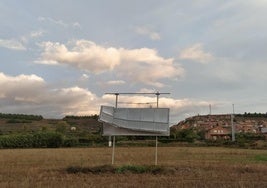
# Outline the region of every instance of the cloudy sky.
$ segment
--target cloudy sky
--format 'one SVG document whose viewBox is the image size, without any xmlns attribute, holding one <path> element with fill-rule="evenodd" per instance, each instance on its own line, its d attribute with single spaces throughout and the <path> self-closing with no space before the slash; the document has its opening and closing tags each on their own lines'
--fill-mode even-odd
<svg viewBox="0 0 267 188">
<path fill-rule="evenodd" d="M 171 123 L 175 123 L 187 117 L 199 114 L 208 114 L 210 105 L 212 114 L 231 113 L 233 105 L 236 113 L 253 112 L 267 112 L 266 84 L 267 80 L 267 21 L 267 0 L 227 0 L 223 1 L 205 0 L 151 0 L 141 1 L 113 0 L 109 1 L 101 0 L 42 0 L 38 1 L 32 0 L 23 1 L 19 0 L 2 0 L 0 4 L 0 108 L 1 113 L 18 113 L 42 115 L 47 118 L 61 118 L 67 115 L 84 115 L 99 114 L 100 105 L 114 105 L 115 99 L 114 95 L 105 95 L 106 92 L 170 92 L 170 95 L 160 95 L 159 107 L 169 107 L 171 111 Z M 119 100 L 119 106 L 138 107 L 155 107 L 156 97 L 152 95 L 120 95 Z"/>
</svg>

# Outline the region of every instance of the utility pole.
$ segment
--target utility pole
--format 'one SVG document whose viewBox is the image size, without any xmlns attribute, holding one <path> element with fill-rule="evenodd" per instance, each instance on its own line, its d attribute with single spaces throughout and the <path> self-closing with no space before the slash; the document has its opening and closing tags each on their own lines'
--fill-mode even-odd
<svg viewBox="0 0 267 188">
<path fill-rule="evenodd" d="M 234 120 L 234 112 L 235 114 L 234 109 L 234 104 L 232 104 L 233 108 L 233 111 L 231 115 L 231 121 L 232 135 L 232 140 L 234 143 L 235 139 L 235 133 Z"/>
</svg>

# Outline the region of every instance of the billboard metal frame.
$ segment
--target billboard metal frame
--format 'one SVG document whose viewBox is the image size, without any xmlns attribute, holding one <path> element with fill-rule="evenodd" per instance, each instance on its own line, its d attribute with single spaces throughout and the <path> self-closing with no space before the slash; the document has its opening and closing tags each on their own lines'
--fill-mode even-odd
<svg viewBox="0 0 267 188">
<path fill-rule="evenodd" d="M 156 95 L 156 100 L 157 108 L 159 108 L 159 96 L 163 94 L 164 95 L 168 95 L 171 93 L 161 93 L 157 91 L 158 92 L 152 93 L 145 93 L 141 92 L 137 93 L 121 93 L 117 92 L 113 93 L 105 93 L 106 95 L 110 94 L 108 95 L 115 95 L 116 99 L 115 97 L 115 108 L 118 108 L 118 101 L 119 95 Z M 155 165 L 157 165 L 158 161 L 158 156 L 157 158 L 158 152 L 158 136 L 156 136 L 155 143 Z M 112 165 L 114 164 L 115 154 L 115 136 L 113 136 L 112 151 Z M 109 136 L 109 146 L 111 146 L 111 136 Z"/>
</svg>

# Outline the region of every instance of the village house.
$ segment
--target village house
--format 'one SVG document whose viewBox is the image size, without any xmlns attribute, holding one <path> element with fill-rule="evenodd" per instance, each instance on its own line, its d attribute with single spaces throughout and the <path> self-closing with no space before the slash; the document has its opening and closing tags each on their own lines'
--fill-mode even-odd
<svg viewBox="0 0 267 188">
<path fill-rule="evenodd" d="M 267 128 L 263 127 L 262 128 L 261 126 L 260 131 L 265 137 L 267 140 Z"/>
<path fill-rule="evenodd" d="M 217 127 L 212 128 L 207 131 L 205 135 L 205 139 L 212 140 L 229 140 L 230 138 L 231 131 L 228 129 L 221 126 L 217 126 Z"/>
</svg>

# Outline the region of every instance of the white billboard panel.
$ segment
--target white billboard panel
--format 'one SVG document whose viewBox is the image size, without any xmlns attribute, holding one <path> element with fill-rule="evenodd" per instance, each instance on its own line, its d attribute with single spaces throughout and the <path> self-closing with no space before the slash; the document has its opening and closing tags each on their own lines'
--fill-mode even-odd
<svg viewBox="0 0 267 188">
<path fill-rule="evenodd" d="M 103 135 L 107 136 L 126 135 L 161 136 L 169 136 L 169 108 L 116 108 L 108 106 L 101 106 L 101 108 L 99 120 L 104 123 L 103 128 Z"/>
</svg>

